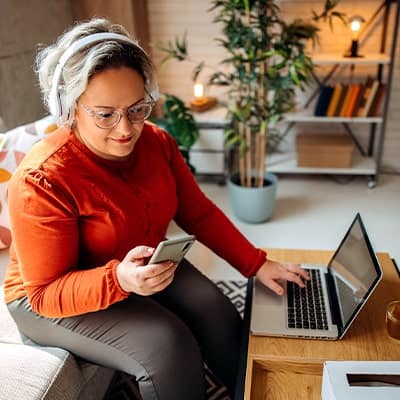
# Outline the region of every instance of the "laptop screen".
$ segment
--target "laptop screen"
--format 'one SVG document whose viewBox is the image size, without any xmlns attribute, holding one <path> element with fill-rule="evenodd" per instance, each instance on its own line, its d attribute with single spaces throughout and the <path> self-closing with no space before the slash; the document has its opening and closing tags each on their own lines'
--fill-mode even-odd
<svg viewBox="0 0 400 400">
<path fill-rule="evenodd" d="M 359 214 L 357 214 L 351 226 L 335 254 L 329 264 L 329 268 L 336 292 L 339 312 L 341 319 L 341 328 L 345 331 L 362 307 L 363 304 L 372 292 L 381 277 L 382 273 L 377 259 L 371 245 L 361 218 Z"/>
</svg>

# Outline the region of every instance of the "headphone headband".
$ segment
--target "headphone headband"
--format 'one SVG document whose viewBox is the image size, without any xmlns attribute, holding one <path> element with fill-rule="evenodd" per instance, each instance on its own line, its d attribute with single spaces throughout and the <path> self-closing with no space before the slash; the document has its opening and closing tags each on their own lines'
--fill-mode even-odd
<svg viewBox="0 0 400 400">
<path fill-rule="evenodd" d="M 132 45 L 137 47 L 145 53 L 145 51 L 138 44 L 128 37 L 120 34 L 109 32 L 102 32 L 89 35 L 77 40 L 62 54 L 53 74 L 52 85 L 49 97 L 49 104 L 50 112 L 56 117 L 62 119 L 64 123 L 69 118 L 69 111 L 64 107 L 59 88 L 62 71 L 65 65 L 70 58 L 80 50 L 90 44 L 110 40 L 114 40 Z M 155 102 L 159 96 L 158 89 L 156 84 L 154 81 L 150 95 Z"/>
</svg>

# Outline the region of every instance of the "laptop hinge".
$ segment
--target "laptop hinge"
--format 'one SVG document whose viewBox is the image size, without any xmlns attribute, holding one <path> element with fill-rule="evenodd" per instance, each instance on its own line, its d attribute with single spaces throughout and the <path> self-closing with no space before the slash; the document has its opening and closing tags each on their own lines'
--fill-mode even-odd
<svg viewBox="0 0 400 400">
<path fill-rule="evenodd" d="M 325 276 L 326 283 L 329 296 L 328 296 L 332 319 L 333 324 L 337 325 L 338 331 L 340 335 L 343 330 L 343 321 L 342 321 L 336 289 L 333 277 L 329 267 L 328 266 L 328 270 Z"/>
</svg>

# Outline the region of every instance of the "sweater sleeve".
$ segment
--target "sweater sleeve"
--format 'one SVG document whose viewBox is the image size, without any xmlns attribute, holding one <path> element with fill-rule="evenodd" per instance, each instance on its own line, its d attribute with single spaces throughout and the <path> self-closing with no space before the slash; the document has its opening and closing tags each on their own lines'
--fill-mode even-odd
<svg viewBox="0 0 400 400">
<path fill-rule="evenodd" d="M 178 210 L 175 219 L 178 225 L 186 231 L 195 235 L 197 239 L 230 264 L 241 272 L 244 276 L 249 277 L 255 275 L 258 270 L 266 260 L 266 254 L 263 250 L 255 248 L 239 230 L 234 225 L 229 219 L 201 190 L 175 144 L 171 144 L 172 158 L 171 163 L 176 180 L 178 201 Z"/>
<path fill-rule="evenodd" d="M 32 308 L 35 312 L 48 317 L 63 317 L 81 314 L 107 308 L 112 304 L 125 298 L 129 295 L 119 286 L 116 274 L 117 260 L 111 260 L 104 265 L 89 269 L 77 265 L 79 261 L 79 245 L 78 218 L 72 204 L 62 190 L 48 180 L 44 172 L 37 170 L 27 170 L 15 175 L 10 182 L 8 192 L 10 208 L 10 218 L 13 235 L 13 243 L 25 289 Z"/>
</svg>

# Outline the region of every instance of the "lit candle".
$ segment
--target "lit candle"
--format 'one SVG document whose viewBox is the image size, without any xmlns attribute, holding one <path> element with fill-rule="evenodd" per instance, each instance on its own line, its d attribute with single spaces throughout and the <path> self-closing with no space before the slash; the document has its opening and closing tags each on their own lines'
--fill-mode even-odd
<svg viewBox="0 0 400 400">
<path fill-rule="evenodd" d="M 195 98 L 199 98 L 203 97 L 203 84 L 199 83 L 196 83 L 194 86 L 194 96 Z"/>
</svg>

